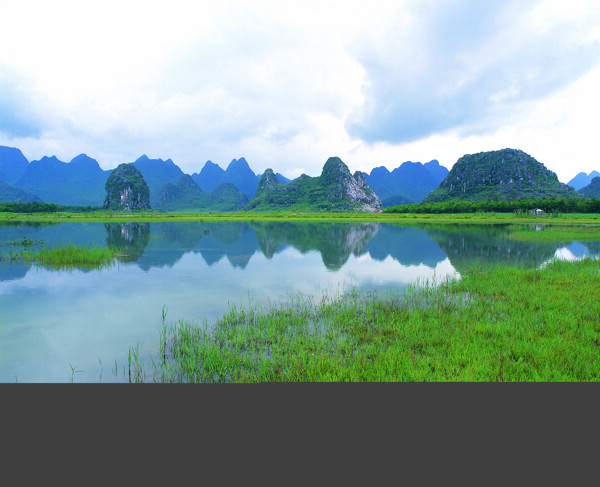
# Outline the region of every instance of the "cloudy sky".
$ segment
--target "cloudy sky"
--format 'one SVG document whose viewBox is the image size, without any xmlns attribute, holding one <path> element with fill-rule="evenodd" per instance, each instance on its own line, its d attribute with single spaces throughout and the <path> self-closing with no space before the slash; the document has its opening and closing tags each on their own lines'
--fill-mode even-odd
<svg viewBox="0 0 600 487">
<path fill-rule="evenodd" d="M 600 0 L 498 1 L 473 0 L 303 1 L 57 1 L 0 0 L 0 144 L 20 148 L 30 161 L 52 154 L 65 161 L 85 152 L 107 169 L 145 154 L 152 158 L 170 158 L 187 173 L 198 172 L 208 159 L 226 168 L 231 159 L 244 156 L 257 174 L 269 167 L 289 177 L 319 174 L 328 156 L 340 156 L 353 172 L 383 165 L 391 170 L 407 160 L 425 162 L 436 158 L 449 169 L 464 154 L 511 147 L 524 150 L 555 172 L 564 183 L 581 171 L 600 170 L 600 157 L 597 142 L 600 126 Z"/>
</svg>

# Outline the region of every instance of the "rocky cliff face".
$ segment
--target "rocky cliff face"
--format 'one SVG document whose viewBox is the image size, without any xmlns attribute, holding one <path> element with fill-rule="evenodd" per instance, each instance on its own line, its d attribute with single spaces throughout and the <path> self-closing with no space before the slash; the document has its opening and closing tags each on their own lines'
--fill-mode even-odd
<svg viewBox="0 0 600 487">
<path fill-rule="evenodd" d="M 256 191 L 267 192 L 280 187 L 282 185 L 271 168 L 266 169 L 261 178 L 258 187 Z"/>
<path fill-rule="evenodd" d="M 382 204 L 380 199 L 370 187 L 366 180 L 366 174 L 357 170 L 353 176 L 353 181 L 350 181 L 346 186 L 346 195 L 350 200 L 359 202 L 363 204 L 363 211 L 376 212 L 381 211 Z"/>
<path fill-rule="evenodd" d="M 509 149 L 466 155 L 459 159 L 439 186 L 426 197 L 423 202 L 436 202 L 454 200 L 509 200 L 519 198 L 575 197 L 576 193 L 571 187 L 559 182 L 555 173 L 549 170 L 542 164 L 521 150 Z"/>
<path fill-rule="evenodd" d="M 366 212 L 376 212 L 381 211 L 381 202 L 379 198 L 369 186 L 366 180 L 365 174 L 359 171 L 352 175 L 347 167 L 339 157 L 330 157 L 324 166 L 320 177 L 319 184 L 325 188 L 328 200 L 334 201 L 340 206 L 345 206 L 345 209 Z"/>
<path fill-rule="evenodd" d="M 104 209 L 119 210 L 129 210 L 150 209 L 149 196 L 149 188 L 141 173 L 136 167 L 131 164 L 120 164 L 110 175 L 105 183 L 106 196 L 104 204 Z"/>
<path fill-rule="evenodd" d="M 379 198 L 367 184 L 364 173 L 358 172 L 353 176 L 346 165 L 338 157 L 332 157 L 327 160 L 319 177 L 310 177 L 305 174 L 285 185 L 281 184 L 272 170 L 268 168 L 263 174 L 255 196 L 246 209 L 273 210 L 282 209 L 298 211 L 344 211 L 377 212 L 381 211 L 381 202 Z"/>
</svg>

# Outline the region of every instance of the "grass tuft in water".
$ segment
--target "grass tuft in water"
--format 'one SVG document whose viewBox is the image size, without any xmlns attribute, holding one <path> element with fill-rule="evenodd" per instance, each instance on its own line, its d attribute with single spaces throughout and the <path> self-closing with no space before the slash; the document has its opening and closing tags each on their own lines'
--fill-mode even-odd
<svg viewBox="0 0 600 487">
<path fill-rule="evenodd" d="M 68 244 L 64 246 L 52 248 L 45 248 L 22 254 L 25 261 L 38 263 L 46 267 L 54 270 L 77 269 L 98 269 L 109 266 L 114 263 L 115 255 L 113 251 L 108 248 L 95 246 L 89 247 Z"/>
</svg>

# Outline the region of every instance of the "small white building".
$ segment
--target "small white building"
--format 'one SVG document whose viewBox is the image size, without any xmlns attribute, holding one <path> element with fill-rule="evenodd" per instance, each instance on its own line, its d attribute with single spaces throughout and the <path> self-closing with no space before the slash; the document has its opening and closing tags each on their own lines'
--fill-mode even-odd
<svg viewBox="0 0 600 487">
<path fill-rule="evenodd" d="M 546 214 L 543 210 L 538 208 L 534 210 L 534 215 L 537 216 L 546 216 Z"/>
</svg>

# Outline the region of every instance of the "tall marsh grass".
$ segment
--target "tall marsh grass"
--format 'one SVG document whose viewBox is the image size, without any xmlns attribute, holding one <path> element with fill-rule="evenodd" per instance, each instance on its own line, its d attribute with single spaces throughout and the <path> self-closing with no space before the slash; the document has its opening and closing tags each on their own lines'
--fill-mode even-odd
<svg viewBox="0 0 600 487">
<path fill-rule="evenodd" d="M 502 267 L 471 273 L 459 281 L 447 281 L 438 286 L 426 284 L 409 288 L 406 292 L 386 295 L 355 290 L 341 295 L 323 295 L 320 299 L 299 295 L 282 304 L 256 305 L 239 308 L 234 306 L 212 325 L 181 320 L 167 324 L 164 308 L 160 364 L 154 367 L 152 380 L 160 382 L 355 381 L 596 381 L 600 379 L 600 260 L 585 259 L 577 262 L 554 261 L 543 269 L 533 270 Z"/>
</svg>

